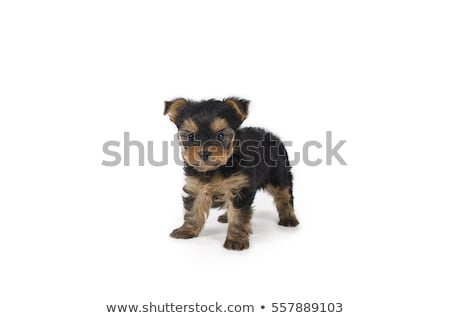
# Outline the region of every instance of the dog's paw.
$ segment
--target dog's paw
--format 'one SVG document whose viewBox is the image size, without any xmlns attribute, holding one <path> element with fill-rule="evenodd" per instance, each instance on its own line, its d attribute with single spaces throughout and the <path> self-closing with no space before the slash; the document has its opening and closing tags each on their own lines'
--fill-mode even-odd
<svg viewBox="0 0 450 318">
<path fill-rule="evenodd" d="M 226 213 L 221 215 L 220 215 L 217 220 L 218 220 L 218 222 L 222 223 L 226 223 L 228 222 L 228 218 Z"/>
<path fill-rule="evenodd" d="M 171 237 L 179 239 L 187 239 L 196 237 L 198 234 L 195 233 L 192 229 L 188 229 L 183 227 L 181 227 L 172 231 L 170 235 Z"/>
<path fill-rule="evenodd" d="M 249 239 L 243 239 L 239 240 L 229 239 L 227 238 L 223 246 L 224 246 L 224 248 L 231 250 L 241 250 L 248 249 L 249 247 Z"/>
<path fill-rule="evenodd" d="M 293 216 L 285 217 L 280 219 L 278 223 L 279 225 L 289 227 L 294 227 L 298 225 L 299 223 L 299 222 L 295 216 L 294 214 Z"/>
</svg>

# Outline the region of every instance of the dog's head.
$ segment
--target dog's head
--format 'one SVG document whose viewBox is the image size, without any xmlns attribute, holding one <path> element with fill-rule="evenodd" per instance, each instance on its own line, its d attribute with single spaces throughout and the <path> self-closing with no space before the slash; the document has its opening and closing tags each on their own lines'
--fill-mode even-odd
<svg viewBox="0 0 450 318">
<path fill-rule="evenodd" d="M 181 98 L 165 102 L 165 107 L 164 114 L 169 116 L 171 120 L 178 128 L 179 132 L 178 134 L 184 160 L 190 166 L 201 172 L 214 170 L 226 164 L 233 153 L 235 137 L 236 131 L 247 116 L 249 101 L 243 99 L 231 97 L 222 101 L 213 99 L 199 102 L 192 101 Z"/>
</svg>

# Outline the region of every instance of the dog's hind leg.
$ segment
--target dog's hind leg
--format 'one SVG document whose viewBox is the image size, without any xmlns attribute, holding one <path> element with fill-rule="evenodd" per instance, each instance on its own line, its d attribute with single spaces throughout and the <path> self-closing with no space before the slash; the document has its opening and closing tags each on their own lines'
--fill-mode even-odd
<svg viewBox="0 0 450 318">
<path fill-rule="evenodd" d="M 265 188 L 273 197 L 279 216 L 279 220 L 278 224 L 283 226 L 294 227 L 298 225 L 299 223 L 295 214 L 293 206 L 292 181 L 292 175 L 290 171 L 288 173 L 287 184 L 283 185 L 280 185 L 274 180 L 268 183 Z"/>
<path fill-rule="evenodd" d="M 223 223 L 228 223 L 228 219 L 227 212 L 224 213 L 217 218 L 218 222 Z"/>
</svg>

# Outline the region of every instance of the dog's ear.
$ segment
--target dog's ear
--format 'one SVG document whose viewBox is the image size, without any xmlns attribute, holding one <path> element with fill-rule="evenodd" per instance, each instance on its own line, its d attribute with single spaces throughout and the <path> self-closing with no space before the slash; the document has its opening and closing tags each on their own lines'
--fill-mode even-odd
<svg viewBox="0 0 450 318">
<path fill-rule="evenodd" d="M 178 115 L 180 110 L 188 104 L 187 100 L 183 98 L 178 98 L 171 101 L 165 101 L 165 104 L 164 115 L 169 115 L 170 120 L 176 124 Z"/>
<path fill-rule="evenodd" d="M 248 109 L 250 101 L 249 101 L 245 99 L 234 97 L 230 97 L 225 99 L 224 100 L 224 104 L 225 103 L 233 108 L 237 115 L 240 121 L 241 122 L 247 118 L 248 113 Z"/>
</svg>

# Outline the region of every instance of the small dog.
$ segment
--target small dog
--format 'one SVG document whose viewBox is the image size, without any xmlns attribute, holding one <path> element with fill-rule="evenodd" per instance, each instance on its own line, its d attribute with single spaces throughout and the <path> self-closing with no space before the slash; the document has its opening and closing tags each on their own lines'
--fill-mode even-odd
<svg viewBox="0 0 450 318">
<path fill-rule="evenodd" d="M 260 128 L 238 128 L 248 115 L 249 100 L 232 97 L 222 101 L 213 99 L 197 102 L 180 98 L 165 102 L 164 115 L 168 115 L 178 128 L 179 141 L 182 148 L 182 155 L 185 162 L 184 170 L 186 178 L 186 183 L 183 189 L 186 194 L 183 198 L 185 212 L 183 225 L 171 233 L 171 237 L 186 239 L 198 236 L 204 225 L 211 207 L 223 207 L 228 210 L 218 218 L 219 222 L 228 223 L 228 230 L 224 247 L 233 250 L 241 250 L 249 248 L 250 221 L 252 213 L 252 205 L 257 189 L 265 189 L 272 195 L 279 215 L 279 225 L 295 227 L 299 224 L 293 209 L 292 176 L 286 150 L 280 139 Z"/>
</svg>

